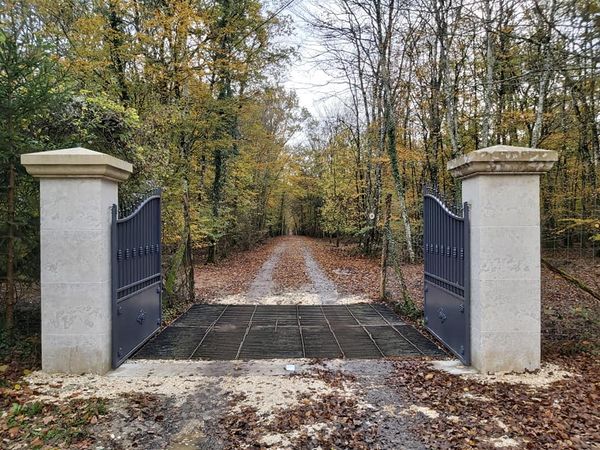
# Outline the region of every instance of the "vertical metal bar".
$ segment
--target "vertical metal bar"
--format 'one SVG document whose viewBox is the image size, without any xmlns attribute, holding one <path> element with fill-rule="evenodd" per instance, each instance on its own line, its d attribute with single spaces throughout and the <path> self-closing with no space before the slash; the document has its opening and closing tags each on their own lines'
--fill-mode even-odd
<svg viewBox="0 0 600 450">
<path fill-rule="evenodd" d="M 137 237 L 139 226 L 139 214 L 135 214 L 132 218 L 131 227 L 131 237 L 132 255 L 135 248 L 136 257 L 131 259 L 131 282 L 133 283 L 137 281 L 139 276 L 137 272 L 138 268 L 138 262 L 137 249 L 138 245 Z M 133 294 L 133 289 L 131 291 Z"/>
<path fill-rule="evenodd" d="M 431 225 L 432 239 L 433 249 L 431 262 L 432 264 L 431 269 L 431 273 L 434 274 L 437 272 L 437 254 L 436 250 L 438 242 L 437 231 L 437 218 L 435 204 L 432 200 L 431 209 Z"/>
<path fill-rule="evenodd" d="M 124 272 L 120 287 L 128 285 L 129 274 L 130 252 L 129 246 L 128 229 L 128 222 L 121 222 L 120 227 L 121 228 L 120 232 L 121 238 L 123 241 L 123 268 Z"/>
<path fill-rule="evenodd" d="M 156 206 L 157 200 L 152 200 L 151 204 L 148 205 L 148 225 L 146 228 L 146 236 L 143 244 L 144 248 L 145 262 L 145 276 L 147 277 L 155 275 L 152 265 L 151 254 L 150 252 L 146 253 L 146 248 L 149 248 L 150 242 L 152 241 L 152 237 L 154 229 L 158 225 L 155 219 Z"/>
<path fill-rule="evenodd" d="M 135 278 L 135 282 L 142 279 L 141 269 L 141 265 L 142 259 L 139 253 L 139 246 L 143 228 L 144 228 L 144 217 L 143 213 L 144 207 L 143 207 L 136 213 L 135 217 L 136 223 L 134 236 L 135 236 L 136 257 L 134 260 Z"/>
<path fill-rule="evenodd" d="M 146 279 L 149 275 L 146 268 L 147 264 L 147 257 L 145 253 L 145 245 L 147 241 L 147 234 L 149 229 L 153 223 L 151 215 L 149 213 L 152 206 L 152 201 L 143 206 L 143 213 L 142 232 L 140 235 L 140 248 L 142 249 L 140 261 L 140 270 L 142 279 Z"/>
<path fill-rule="evenodd" d="M 439 221 L 438 206 L 435 202 L 432 206 L 433 214 L 433 220 L 434 218 L 433 226 L 435 239 L 434 250 L 434 269 L 432 274 L 439 275 Z"/>
<path fill-rule="evenodd" d="M 115 236 L 117 255 L 118 257 L 119 253 L 118 253 L 122 248 L 122 243 L 120 237 L 120 226 L 118 222 L 118 206 L 117 210 L 114 216 L 114 223 L 113 227 L 112 232 Z M 115 288 L 118 288 L 123 278 L 123 253 L 121 250 L 121 256 L 118 261 L 118 275 L 116 280 L 114 280 Z"/>
<path fill-rule="evenodd" d="M 127 221 L 128 245 L 130 259 L 129 257 L 128 262 L 128 272 L 127 283 L 130 284 L 133 282 L 134 278 L 133 272 L 134 268 L 133 261 L 133 231 L 135 219 L 131 218 Z M 131 292 L 129 288 L 127 293 Z"/>
<path fill-rule="evenodd" d="M 425 206 L 427 210 L 427 218 L 424 220 L 426 221 L 423 225 L 427 231 L 427 242 L 429 245 L 429 251 L 431 251 L 431 211 L 429 207 L 429 197 L 425 197 Z M 425 272 L 431 272 L 431 253 L 425 253 Z"/>
<path fill-rule="evenodd" d="M 456 266 L 458 270 L 456 277 L 456 282 L 464 288 L 463 276 L 462 275 L 463 260 L 460 256 L 460 249 L 463 248 L 463 259 L 464 257 L 464 251 L 462 235 L 464 234 L 465 226 L 464 227 L 465 221 L 464 222 L 465 213 L 463 209 L 463 220 L 460 221 L 458 229 L 458 235 L 456 238 L 456 249 L 457 253 Z"/>
<path fill-rule="evenodd" d="M 133 215 L 129 221 L 130 227 L 129 226 L 130 242 L 131 253 L 130 266 L 130 278 L 129 283 L 132 283 L 136 281 L 136 272 L 135 274 L 136 266 L 136 258 L 133 257 L 134 251 L 136 247 L 135 237 L 135 233 L 137 222 L 137 216 Z M 130 293 L 134 291 L 130 289 Z M 137 250 L 136 253 L 137 256 Z"/>
<path fill-rule="evenodd" d="M 443 243 L 443 224 L 442 220 L 443 218 L 441 212 L 441 208 L 439 204 L 437 204 L 436 207 L 437 226 L 438 238 L 438 243 L 439 247 L 438 252 L 438 266 L 437 270 L 440 276 L 443 276 L 443 270 L 442 259 L 443 255 L 442 251 Z"/>
<path fill-rule="evenodd" d="M 147 246 L 149 247 L 152 237 L 154 231 L 154 227 L 158 226 L 155 216 L 156 214 L 156 210 L 157 200 L 153 198 L 152 203 L 148 205 L 148 225 L 146 228 L 146 237 L 143 244 L 145 253 Z M 151 257 L 152 254 L 148 252 L 145 255 L 145 276 L 154 276 L 155 272 L 153 271 L 153 267 Z"/>
<path fill-rule="evenodd" d="M 162 231 L 161 210 L 161 206 L 162 198 L 160 190 L 159 192 L 159 197 L 157 205 L 157 211 L 155 215 L 155 220 L 157 220 L 157 224 L 152 228 L 157 230 L 157 240 L 152 242 L 157 242 L 158 246 L 156 254 L 156 273 L 160 274 L 159 279 L 160 280 L 159 287 L 159 320 L 162 324 L 162 282 L 161 253 Z"/>
<path fill-rule="evenodd" d="M 131 254 L 132 256 L 130 270 L 131 268 L 130 277 L 130 283 L 134 283 L 137 279 L 136 274 L 136 269 L 137 249 L 136 252 L 136 258 L 133 257 L 133 251 L 136 247 L 136 237 L 137 219 L 137 215 L 135 215 L 131 218 L 130 227 L 130 236 Z M 130 293 L 132 293 L 134 289 L 130 289 Z"/>
<path fill-rule="evenodd" d="M 438 213 L 437 206 L 434 202 L 433 208 L 432 206 L 433 212 L 434 223 L 433 223 L 435 239 L 434 262 L 433 274 L 438 275 L 438 269 L 439 263 L 438 265 L 439 253 L 439 238 L 438 217 Z"/>
<path fill-rule="evenodd" d="M 423 198 L 423 247 L 424 271 L 426 274 L 428 271 L 428 256 L 427 252 L 429 239 L 428 234 L 427 219 L 428 221 L 428 210 L 427 212 L 428 204 L 427 198 L 425 195 Z"/>
<path fill-rule="evenodd" d="M 453 282 L 454 276 L 454 271 L 455 265 L 453 259 L 453 247 L 455 227 L 456 219 L 447 213 L 448 223 L 448 231 L 449 237 L 447 245 L 449 249 L 447 253 L 448 263 L 448 281 Z"/>
<path fill-rule="evenodd" d="M 144 225 L 143 222 L 143 213 L 142 215 L 143 206 L 142 209 L 137 212 L 135 216 L 134 243 L 136 250 L 136 257 L 134 260 L 134 275 L 135 281 L 141 280 L 140 266 L 141 268 L 141 259 L 139 255 L 139 245 L 141 233 Z"/>
<path fill-rule="evenodd" d="M 458 251 L 460 252 L 462 248 L 462 259 L 459 253 L 459 284 L 464 288 L 465 284 L 464 283 L 465 278 L 464 265 L 465 253 L 464 255 L 465 247 L 465 236 L 464 231 L 466 226 L 465 217 L 466 212 L 463 209 L 463 220 L 461 221 L 461 225 L 459 237 L 459 242 L 460 246 Z"/>
<path fill-rule="evenodd" d="M 471 336 L 470 332 L 471 328 L 470 323 L 471 286 L 470 273 L 470 210 L 469 205 L 466 201 L 464 204 L 464 231 L 463 235 L 465 252 L 464 263 L 464 303 L 465 325 L 466 329 L 465 336 L 465 352 L 464 354 L 465 364 L 469 365 L 471 362 Z"/>
<path fill-rule="evenodd" d="M 447 262 L 446 249 L 448 237 L 448 233 L 447 218 L 448 216 L 443 208 L 439 208 L 440 217 L 441 235 L 442 249 L 440 253 L 442 257 L 440 263 L 441 261 L 442 278 L 447 281 L 448 278 L 448 271 Z"/>
<path fill-rule="evenodd" d="M 428 196 L 426 199 L 427 203 L 427 228 L 429 248 L 429 253 L 427 256 L 427 272 L 431 272 L 432 256 L 432 246 L 433 244 L 431 220 L 432 219 L 431 210 L 431 200 Z"/>
<path fill-rule="evenodd" d="M 458 284 L 458 265 L 459 267 L 458 258 L 458 249 L 457 244 L 458 238 L 458 234 L 460 227 L 460 221 L 457 219 L 453 219 L 453 237 L 451 245 L 451 251 L 452 269 L 453 267 L 452 274 L 452 282 Z"/>
<path fill-rule="evenodd" d="M 141 244 L 143 251 L 143 260 L 142 270 L 144 278 L 146 278 L 151 275 L 148 264 L 149 260 L 149 256 L 146 252 L 146 247 L 148 242 L 150 238 L 149 236 L 152 228 L 155 224 L 153 211 L 154 209 L 154 199 L 148 204 L 146 206 L 146 225 L 144 228 L 144 235 Z"/>
<path fill-rule="evenodd" d="M 160 217 L 158 221 L 157 218 L 158 206 L 160 199 L 158 199 L 153 202 L 150 219 L 151 223 L 150 229 L 148 235 L 147 245 L 150 246 L 154 241 L 155 228 L 160 226 Z M 153 253 L 149 252 L 148 255 L 148 272 L 153 275 L 157 273 L 154 270 L 153 257 Z"/>
<path fill-rule="evenodd" d="M 136 257 L 132 259 L 132 282 L 135 282 L 139 280 L 139 258 L 137 248 L 138 250 L 138 240 L 140 225 L 141 222 L 139 213 L 136 213 L 132 219 L 132 246 L 135 250 Z"/>
<path fill-rule="evenodd" d="M 456 256 L 452 259 L 454 259 L 455 269 L 455 284 L 462 286 L 460 279 L 460 248 L 459 244 L 460 238 L 460 234 L 462 231 L 462 219 L 456 219 L 456 226 L 454 246 L 456 250 Z"/>
<path fill-rule="evenodd" d="M 153 203 L 152 221 L 152 225 L 150 234 L 148 239 L 148 243 L 153 249 L 156 242 L 160 242 L 160 231 L 161 227 L 160 208 L 160 201 L 161 201 L 160 197 Z M 149 261 L 150 266 L 149 269 L 150 273 L 155 275 L 161 272 L 156 270 L 156 261 L 158 258 L 158 251 L 155 252 L 150 252 Z"/>
<path fill-rule="evenodd" d="M 434 206 L 435 223 L 436 231 L 436 243 L 437 247 L 436 254 L 436 264 L 435 275 L 441 275 L 440 268 L 441 270 L 440 262 L 441 262 L 440 258 L 441 252 L 440 254 L 441 238 L 441 218 L 440 213 L 439 204 L 435 203 Z"/>
<path fill-rule="evenodd" d="M 430 221 L 429 206 L 429 198 L 427 195 L 427 188 L 424 186 L 423 203 L 423 236 L 424 234 L 423 243 L 424 272 L 423 277 L 423 306 L 425 323 L 427 323 L 427 275 L 430 270 L 430 257 L 429 248 L 431 240 L 430 237 L 429 225 Z"/>
<path fill-rule="evenodd" d="M 134 283 L 137 279 L 136 274 L 136 269 L 137 249 L 136 252 L 136 258 L 133 257 L 133 251 L 136 247 L 136 239 L 137 219 L 137 215 L 135 215 L 131 218 L 130 227 L 130 236 L 131 254 L 132 256 L 130 270 L 131 268 L 130 277 L 130 283 Z M 130 289 L 130 293 L 132 293 L 134 289 Z"/>
<path fill-rule="evenodd" d="M 113 204 L 111 210 L 111 253 L 110 257 L 111 265 L 111 314 L 112 318 L 111 325 L 111 357 L 112 367 L 116 369 L 118 360 L 117 354 L 118 350 L 117 319 L 117 292 L 118 272 L 119 268 L 117 258 L 118 245 L 117 226 L 117 205 Z"/>
<path fill-rule="evenodd" d="M 455 219 L 450 214 L 446 214 L 448 231 L 447 250 L 446 255 L 447 259 L 448 271 L 448 281 L 452 282 L 453 278 L 453 271 L 454 267 L 452 255 L 452 247 L 454 231 Z"/>
<path fill-rule="evenodd" d="M 141 254 L 142 256 L 140 260 L 140 269 L 142 278 L 145 279 L 148 277 L 147 264 L 147 256 L 145 252 L 145 247 L 147 240 L 147 236 L 149 228 L 151 227 L 153 223 L 151 213 L 152 201 L 144 206 L 144 213 L 142 227 L 142 231 L 140 239 L 140 246 L 142 250 Z"/>
<path fill-rule="evenodd" d="M 451 282 L 455 283 L 456 279 L 456 269 L 457 265 L 455 257 L 455 252 L 454 252 L 456 241 L 456 235 L 458 223 L 457 219 L 451 216 L 451 221 L 452 227 L 451 231 L 450 250 L 450 255 L 451 277 Z"/>
<path fill-rule="evenodd" d="M 438 224 L 439 240 L 439 255 L 438 264 L 439 264 L 438 268 L 440 276 L 443 277 L 444 275 L 443 254 L 444 256 L 444 233 L 442 207 L 438 204 L 436 209 L 437 209 Z"/>
<path fill-rule="evenodd" d="M 446 250 L 448 229 L 447 224 L 447 215 L 444 210 L 445 209 L 440 208 L 440 220 L 441 230 L 442 252 L 441 251 L 442 258 L 441 263 L 442 277 L 445 281 L 448 277 L 447 272 L 447 265 Z"/>
</svg>

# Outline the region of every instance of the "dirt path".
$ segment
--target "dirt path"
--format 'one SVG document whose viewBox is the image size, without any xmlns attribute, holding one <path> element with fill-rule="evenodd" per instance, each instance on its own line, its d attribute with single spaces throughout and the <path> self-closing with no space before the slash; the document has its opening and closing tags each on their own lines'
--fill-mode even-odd
<svg viewBox="0 0 600 450">
<path fill-rule="evenodd" d="M 388 360 L 294 360 L 291 368 L 288 360 L 275 359 L 256 361 L 131 361 L 106 376 L 32 373 L 26 380 L 30 404 L 57 405 L 68 414 L 88 401 L 101 400 L 106 406 L 105 412 L 93 416 L 86 430 L 87 438 L 78 445 L 61 448 L 206 450 L 267 448 L 272 449 L 294 449 L 331 448 L 364 450 L 456 448 L 571 448 L 592 449 L 593 417 L 595 413 L 594 387 L 597 377 L 567 372 L 554 365 L 547 365 L 537 373 L 485 376 L 463 369 L 449 361 L 434 363 L 422 359 Z M 566 440 L 561 423 L 571 417 L 579 431 L 587 434 L 569 445 L 527 445 L 538 434 L 542 437 L 555 430 Z M 33 428 L 46 426 L 47 415 L 29 419 Z M 575 385 L 583 383 L 587 386 L 587 398 L 573 394 Z M 0 447 L 10 449 L 30 448 L 7 440 Z M 443 366 L 457 370 L 454 374 L 441 370 Z M 565 387 L 570 394 L 561 393 L 554 387 Z M 581 428 L 583 420 L 590 420 L 589 428 Z M 582 411 L 579 420 L 573 410 Z M 566 400 L 564 407 L 556 408 Z"/>
<path fill-rule="evenodd" d="M 7 410 L 0 415 L 0 449 L 40 448 L 44 441 L 51 448 L 120 449 L 297 449 L 320 448 L 377 449 L 476 448 L 487 449 L 556 448 L 595 449 L 600 441 L 597 404 L 600 372 L 597 359 L 568 357 L 545 362 L 542 369 L 534 373 L 487 376 L 465 371 L 450 360 L 436 363 L 420 357 L 405 359 L 352 360 L 286 359 L 235 361 L 130 361 L 106 376 L 33 373 L 9 385 L 0 378 L 0 401 L 6 395 Z M 323 240 L 286 237 L 271 240 L 252 251 L 239 253 L 217 265 L 203 266 L 197 270 L 198 296 L 202 301 L 229 303 L 309 303 L 317 304 L 368 301 L 377 297 L 377 261 L 359 256 L 352 248 L 338 249 Z M 580 309 L 582 301 L 562 280 L 545 278 L 544 307 L 553 306 L 563 317 L 569 300 Z M 417 265 L 406 268 L 409 287 L 418 301 L 423 269 Z M 13 404 L 30 405 L 21 411 Z M 40 442 L 39 435 L 54 436 Z"/>
<path fill-rule="evenodd" d="M 338 291 L 337 285 L 323 268 L 321 262 L 324 243 L 299 236 L 285 236 L 270 241 L 266 259 L 260 257 L 265 255 L 264 249 L 258 254 L 256 259 L 244 258 L 252 263 L 245 265 L 246 272 L 253 273 L 248 286 L 231 293 L 225 293 L 221 290 L 203 296 L 205 300 L 211 303 L 232 304 L 286 304 L 299 305 L 340 304 L 370 302 L 370 298 L 363 293 L 343 292 Z M 197 276 L 197 281 L 222 285 L 217 279 L 210 280 Z M 211 291 L 204 284 L 198 289 Z M 233 263 L 233 273 L 237 273 L 235 260 Z M 315 246 L 318 246 L 319 258 L 315 253 Z M 222 273 L 222 277 L 229 277 L 228 273 Z M 197 271 L 201 272 L 205 269 L 201 266 Z"/>
<path fill-rule="evenodd" d="M 394 369 L 393 362 L 365 360 L 316 362 L 309 360 L 295 360 L 292 372 L 287 368 L 287 360 L 245 361 L 178 362 L 144 361 L 126 364 L 107 376 L 74 376 L 34 373 L 29 378 L 29 388 L 35 391 L 37 402 L 67 402 L 73 399 L 103 399 L 109 405 L 105 414 L 99 416 L 89 431 L 93 438 L 85 448 L 122 449 L 139 448 L 181 450 L 188 449 L 241 449 L 260 448 L 283 449 L 313 448 L 386 449 L 422 450 L 426 448 L 409 429 L 413 421 L 420 420 L 418 411 L 398 391 L 387 386 L 386 379 Z"/>
</svg>

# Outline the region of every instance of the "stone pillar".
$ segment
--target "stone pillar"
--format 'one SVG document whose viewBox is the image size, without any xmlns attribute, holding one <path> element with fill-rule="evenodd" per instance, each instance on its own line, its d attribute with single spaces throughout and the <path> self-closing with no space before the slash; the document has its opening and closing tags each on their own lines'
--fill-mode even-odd
<svg viewBox="0 0 600 450">
<path fill-rule="evenodd" d="M 448 169 L 454 177 L 462 180 L 462 201 L 470 203 L 471 219 L 470 263 L 471 283 L 470 320 L 472 365 L 481 372 L 516 371 L 533 370 L 540 366 L 541 341 L 540 330 L 541 317 L 540 218 L 539 186 L 540 175 L 551 169 L 558 157 L 557 152 L 499 145 L 471 152 L 448 163 Z"/>
<path fill-rule="evenodd" d="M 73 148 L 22 155 L 21 162 L 32 176 L 40 179 L 41 304 L 42 338 L 42 369 L 47 372 L 84 373 L 106 373 L 111 367 L 111 206 L 118 203 L 118 182 L 126 180 L 132 172 L 132 165 L 111 156 L 82 148 Z"/>
</svg>

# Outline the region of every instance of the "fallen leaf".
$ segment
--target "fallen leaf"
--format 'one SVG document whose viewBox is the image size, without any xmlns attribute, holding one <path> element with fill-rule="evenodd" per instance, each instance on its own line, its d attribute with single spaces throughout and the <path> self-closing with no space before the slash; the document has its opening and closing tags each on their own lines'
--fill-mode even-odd
<svg viewBox="0 0 600 450">
<path fill-rule="evenodd" d="M 54 416 L 50 415 L 43 418 L 42 421 L 44 425 L 47 425 L 53 421 L 54 421 Z"/>
</svg>

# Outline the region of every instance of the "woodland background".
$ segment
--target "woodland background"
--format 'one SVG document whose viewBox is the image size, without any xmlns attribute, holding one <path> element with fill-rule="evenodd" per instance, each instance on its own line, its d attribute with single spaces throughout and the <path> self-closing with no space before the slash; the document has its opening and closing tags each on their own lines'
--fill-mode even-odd
<svg viewBox="0 0 600 450">
<path fill-rule="evenodd" d="M 319 59 L 346 87 L 337 108 L 318 121 L 298 106 L 297 96 L 282 86 L 285 72 L 294 68 L 295 48 L 281 44 L 293 25 L 285 10 L 293 3 L 252 0 L 12 0 L 0 2 L 0 266 L 5 324 L 10 328 L 21 287 L 35 283 L 39 276 L 38 185 L 18 162 L 21 153 L 79 146 L 112 154 L 134 164 L 134 176 L 120 188 L 123 201 L 135 201 L 136 194 L 158 186 L 163 188 L 165 280 L 169 301 L 194 298 L 193 264 L 215 261 L 237 248 L 248 248 L 270 235 L 293 233 L 351 239 L 368 255 L 379 252 L 383 227 L 383 201 L 388 193 L 393 193 L 391 231 L 398 260 L 414 261 L 420 257 L 422 185 L 434 185 L 451 198 L 460 198 L 457 185 L 444 168 L 448 159 L 496 143 L 559 150 L 560 160 L 542 182 L 543 240 L 546 247 L 577 247 L 582 252 L 596 252 L 600 238 L 600 2 L 596 0 L 415 0 L 333 0 L 304 6 L 303 14 L 327 50 Z"/>
</svg>

